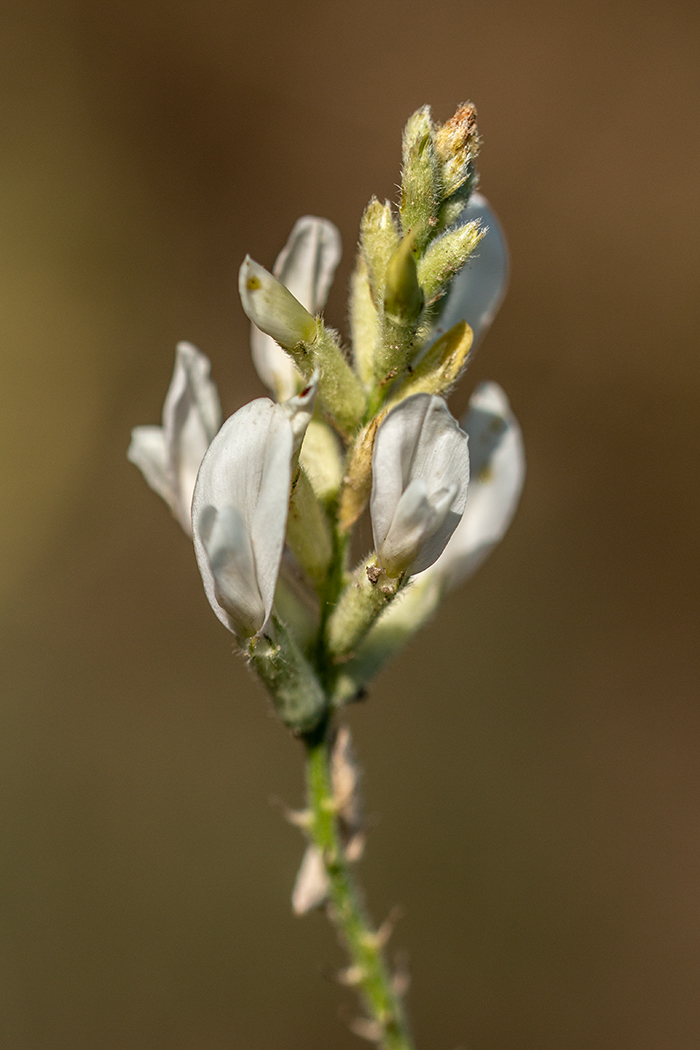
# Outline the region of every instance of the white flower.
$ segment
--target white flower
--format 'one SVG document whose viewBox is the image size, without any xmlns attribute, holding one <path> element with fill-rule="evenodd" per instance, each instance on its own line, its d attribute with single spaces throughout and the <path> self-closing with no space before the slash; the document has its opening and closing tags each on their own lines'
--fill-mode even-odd
<svg viewBox="0 0 700 1050">
<path fill-rule="evenodd" d="M 277 258 L 272 273 L 313 316 L 323 309 L 342 252 L 340 237 L 336 227 L 327 220 L 306 215 L 297 221 L 284 248 Z M 254 364 L 261 379 L 279 400 L 290 398 L 301 388 L 303 381 L 292 360 L 271 335 L 264 334 L 254 323 L 251 328 L 251 347 Z"/>
<path fill-rule="evenodd" d="M 470 399 L 469 409 L 460 423 L 469 436 L 471 477 L 467 499 L 462 519 L 441 556 L 425 575 L 434 574 L 443 580 L 448 589 L 454 588 L 470 577 L 506 532 L 517 507 L 525 476 L 525 458 L 521 429 L 511 410 L 505 394 L 496 383 L 481 383 Z"/>
<path fill-rule="evenodd" d="M 486 199 L 480 193 L 473 193 L 459 220 L 459 226 L 478 220 L 487 230 L 473 255 L 454 277 L 442 312 L 432 334 L 437 338 L 464 319 L 474 331 L 473 351 L 482 339 L 492 322 L 505 295 L 508 279 L 508 255 L 505 236 L 497 216 Z"/>
<path fill-rule="evenodd" d="M 418 394 L 403 401 L 390 412 L 380 426 L 375 440 L 372 465 L 373 477 L 370 508 L 375 546 L 382 569 L 392 578 L 410 569 L 415 573 L 427 568 L 438 558 L 458 524 L 465 506 L 469 476 L 468 439 L 450 413 L 444 399 L 426 394 Z"/>
<path fill-rule="evenodd" d="M 251 638 L 261 632 L 270 617 L 285 537 L 293 459 L 312 413 L 316 381 L 294 398 L 277 406 L 267 398 L 255 400 L 242 408 L 226 421 L 204 456 L 195 487 L 192 512 L 195 551 L 206 594 L 214 612 L 224 625 L 241 639 Z"/>
<path fill-rule="evenodd" d="M 174 373 L 163 406 L 163 426 L 141 426 L 134 428 L 127 456 L 142 472 L 147 482 L 167 503 L 187 534 L 191 536 L 191 506 L 196 477 L 204 454 L 221 425 L 221 410 L 216 386 L 210 378 L 210 363 L 207 357 L 186 341 L 177 344 Z"/>
</svg>

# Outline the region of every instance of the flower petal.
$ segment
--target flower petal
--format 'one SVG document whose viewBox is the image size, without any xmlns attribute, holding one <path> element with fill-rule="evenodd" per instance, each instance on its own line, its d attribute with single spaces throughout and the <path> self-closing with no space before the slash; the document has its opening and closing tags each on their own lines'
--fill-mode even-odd
<svg viewBox="0 0 700 1050">
<path fill-rule="evenodd" d="M 161 426 L 139 426 L 133 428 L 130 445 L 127 451 L 127 459 L 139 468 L 148 484 L 174 511 L 174 498 L 167 466 L 167 458 L 165 434 Z"/>
<path fill-rule="evenodd" d="M 474 332 L 473 349 L 477 346 L 490 326 L 501 304 L 507 288 L 509 264 L 505 236 L 495 211 L 481 194 L 473 193 L 459 220 L 460 226 L 478 219 L 487 229 L 475 253 L 454 277 L 442 312 L 432 334 L 437 339 L 460 321 L 465 320 Z"/>
<path fill-rule="evenodd" d="M 425 394 L 419 394 L 405 400 L 391 411 L 378 429 L 373 455 L 373 480 L 370 506 L 375 547 L 383 567 L 393 576 L 411 568 L 414 573 L 422 570 L 438 558 L 459 521 L 466 501 L 469 472 L 469 456 L 466 436 L 452 416 L 443 399 Z"/>
<path fill-rule="evenodd" d="M 197 474 L 204 455 L 221 424 L 221 410 L 217 390 L 210 377 L 210 363 L 207 357 L 186 341 L 177 344 L 175 369 L 163 408 L 163 423 L 168 461 L 167 466 L 174 498 L 173 510 L 184 530 L 191 535 L 191 504 Z"/>
<path fill-rule="evenodd" d="M 236 634 L 242 637 L 252 637 L 261 629 L 266 619 L 264 605 L 257 582 L 255 561 L 249 535 L 240 513 L 236 507 L 228 506 L 218 510 L 210 505 L 205 507 L 200 517 L 200 534 L 212 574 L 215 594 L 218 604 L 228 615 L 236 626 Z"/>
<path fill-rule="evenodd" d="M 443 577 L 449 589 L 458 586 L 471 575 L 505 534 L 516 510 L 525 477 L 525 457 L 521 431 L 502 389 L 496 383 L 481 383 L 472 397 L 462 425 L 469 435 L 472 473 L 466 505 L 462 519 L 443 553 L 430 571 Z"/>
<path fill-rule="evenodd" d="M 272 273 L 312 315 L 323 309 L 342 251 L 339 233 L 334 225 L 325 219 L 306 216 L 297 221 L 284 248 L 278 256 Z M 261 379 L 276 395 L 279 401 L 291 398 L 304 383 L 292 360 L 272 337 L 263 333 L 254 323 L 251 327 L 251 350 L 254 364 Z"/>
<path fill-rule="evenodd" d="M 245 406 L 227 420 L 213 441 L 202 463 L 195 488 L 192 512 L 195 550 L 206 593 L 212 607 L 221 622 L 235 633 L 239 633 L 235 617 L 220 602 L 216 592 L 216 580 L 205 544 L 204 533 L 210 527 L 212 507 L 217 514 L 227 507 L 235 508 L 246 531 L 253 554 L 257 590 L 262 600 L 266 622 L 270 615 L 284 542 L 288 505 L 294 437 L 291 423 L 284 410 L 267 399 L 258 399 Z M 241 586 L 248 587 L 242 575 Z"/>
<path fill-rule="evenodd" d="M 284 248 L 277 259 L 272 273 L 284 284 L 309 312 L 315 315 L 323 309 L 342 253 L 341 239 L 337 228 L 328 220 L 311 216 L 304 216 L 297 221 Z"/>
</svg>

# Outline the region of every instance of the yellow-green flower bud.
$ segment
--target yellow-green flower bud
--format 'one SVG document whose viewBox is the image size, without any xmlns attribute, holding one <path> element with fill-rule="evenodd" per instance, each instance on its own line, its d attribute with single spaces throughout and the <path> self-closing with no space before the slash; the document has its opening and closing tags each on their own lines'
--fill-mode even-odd
<svg viewBox="0 0 700 1050">
<path fill-rule="evenodd" d="M 283 347 L 290 352 L 300 345 L 310 343 L 315 336 L 316 326 L 314 318 L 281 282 L 247 255 L 239 272 L 239 291 L 243 308 L 250 320 L 262 331 L 273 338 Z"/>
<path fill-rule="evenodd" d="M 401 193 L 401 220 L 404 233 L 413 232 L 417 248 L 422 250 L 431 238 L 436 228 L 438 211 L 441 201 L 441 175 L 433 141 L 434 128 L 429 107 L 425 106 L 414 113 L 407 123 L 403 134 L 403 163 Z"/>
<path fill-rule="evenodd" d="M 299 564 L 318 588 L 325 582 L 333 552 L 333 546 L 328 518 L 315 493 L 309 479 L 304 470 L 300 469 L 293 483 L 288 515 L 286 539 Z"/>
<path fill-rule="evenodd" d="M 383 313 L 380 325 L 380 335 L 374 357 L 374 377 L 380 385 L 401 373 L 415 353 L 415 338 L 424 302 L 424 295 L 419 283 L 414 251 L 414 237 L 411 232 L 402 240 L 389 263 L 384 294 Z"/>
<path fill-rule="evenodd" d="M 344 465 L 339 440 L 334 430 L 323 419 L 313 418 L 309 423 L 300 452 L 300 463 L 306 473 L 317 496 L 324 504 L 337 497 L 343 479 Z"/>
<path fill-rule="evenodd" d="M 375 305 L 380 306 L 382 301 L 387 270 L 391 259 L 399 244 L 400 236 L 392 212 L 390 203 L 386 200 L 383 205 L 377 198 L 373 196 L 364 212 L 360 226 L 360 244 L 362 255 L 366 264 L 372 297 Z"/>
<path fill-rule="evenodd" d="M 357 263 L 351 279 L 351 288 L 349 306 L 349 316 L 355 368 L 366 387 L 372 382 L 374 353 L 379 334 L 379 315 L 372 295 L 367 264 L 361 253 L 357 259 Z"/>
<path fill-rule="evenodd" d="M 452 278 L 463 266 L 485 233 L 479 226 L 479 222 L 471 222 L 448 231 L 432 242 L 418 264 L 417 277 L 423 289 L 428 303 L 433 302 L 446 291 Z"/>
<path fill-rule="evenodd" d="M 395 324 L 405 324 L 415 322 L 421 311 L 424 299 L 419 280 L 414 251 L 414 234 L 408 234 L 402 240 L 390 260 L 387 271 L 384 298 L 384 313 Z"/>
</svg>

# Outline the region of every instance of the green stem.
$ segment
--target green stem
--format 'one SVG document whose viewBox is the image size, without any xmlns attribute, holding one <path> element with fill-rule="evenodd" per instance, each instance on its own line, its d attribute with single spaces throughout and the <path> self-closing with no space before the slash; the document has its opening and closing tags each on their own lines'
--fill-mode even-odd
<svg viewBox="0 0 700 1050">
<path fill-rule="evenodd" d="M 329 917 L 336 927 L 350 957 L 351 965 L 346 974 L 346 982 L 357 987 L 371 1020 L 376 1025 L 376 1041 L 383 1050 L 413 1050 L 413 1045 L 401 999 L 394 989 L 389 969 L 383 957 L 383 936 L 371 924 L 361 904 L 341 843 L 329 764 L 328 725 L 305 739 L 307 754 L 306 776 L 310 817 L 309 836 L 323 857 L 329 882 Z"/>
</svg>

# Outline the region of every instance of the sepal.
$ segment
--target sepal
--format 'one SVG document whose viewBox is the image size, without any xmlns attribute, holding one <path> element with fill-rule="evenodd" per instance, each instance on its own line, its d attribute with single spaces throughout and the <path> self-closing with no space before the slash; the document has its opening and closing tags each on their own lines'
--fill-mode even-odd
<svg viewBox="0 0 700 1050">
<path fill-rule="evenodd" d="M 251 665 L 270 692 L 276 712 L 287 727 L 297 735 L 310 732 L 318 725 L 327 710 L 328 702 L 324 692 L 311 666 L 299 649 L 292 636 L 283 623 L 273 614 L 265 633 L 251 640 L 247 650 Z"/>
</svg>

